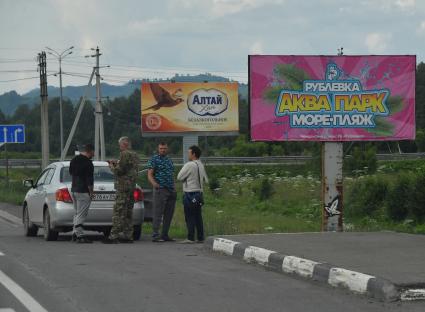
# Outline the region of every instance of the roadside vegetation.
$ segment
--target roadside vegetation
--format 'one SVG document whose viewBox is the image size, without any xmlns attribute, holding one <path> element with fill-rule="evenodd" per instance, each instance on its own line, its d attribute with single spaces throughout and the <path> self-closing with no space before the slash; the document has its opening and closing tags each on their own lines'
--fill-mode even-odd
<svg viewBox="0 0 425 312">
<path fill-rule="evenodd" d="M 319 231 L 321 227 L 321 188 L 320 167 L 315 160 L 305 165 L 259 165 L 207 166 L 210 181 L 205 194 L 204 221 L 207 235 Z M 346 231 L 368 231 L 391 230 L 412 233 L 425 233 L 425 160 L 419 160 L 377 163 L 363 155 L 358 159 L 350 158 L 351 165 L 346 164 L 344 187 L 344 218 Z M 9 187 L 5 181 L 5 171 L 0 169 L 0 202 L 7 202 L 20 205 L 27 189 L 21 185 L 24 178 L 35 178 L 40 171 L 36 169 L 12 169 L 10 173 Z M 178 183 L 178 196 L 175 216 L 170 234 L 180 238 L 186 235 L 182 203 L 181 185 Z M 150 233 L 151 225 L 146 223 L 144 233 Z M 365 163 L 371 165 L 374 169 L 367 167 Z"/>
</svg>

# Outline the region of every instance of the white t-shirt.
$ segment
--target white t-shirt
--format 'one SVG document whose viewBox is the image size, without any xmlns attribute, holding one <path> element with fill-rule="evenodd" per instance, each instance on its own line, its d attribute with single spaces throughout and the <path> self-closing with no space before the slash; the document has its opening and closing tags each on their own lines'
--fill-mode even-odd
<svg viewBox="0 0 425 312">
<path fill-rule="evenodd" d="M 185 164 L 184 165 L 178 174 L 177 179 L 183 182 L 183 192 L 196 192 L 203 191 L 203 186 L 204 182 L 208 183 L 208 178 L 204 166 L 200 160 L 193 160 L 195 161 L 190 161 Z M 198 173 L 198 167 L 199 169 L 199 176 Z M 201 186 L 200 184 L 201 181 Z"/>
</svg>

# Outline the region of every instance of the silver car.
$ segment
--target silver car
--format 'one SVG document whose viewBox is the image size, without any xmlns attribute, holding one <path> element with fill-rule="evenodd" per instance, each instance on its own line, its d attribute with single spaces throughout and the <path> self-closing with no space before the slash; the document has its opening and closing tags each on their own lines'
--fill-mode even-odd
<svg viewBox="0 0 425 312">
<path fill-rule="evenodd" d="M 69 166 L 70 162 L 54 162 L 42 171 L 35 183 L 31 180 L 25 180 L 24 185 L 30 188 L 25 197 L 23 204 L 23 215 L 24 232 L 26 236 L 36 236 L 39 228 L 44 228 L 44 238 L 49 241 L 57 240 L 59 232 L 68 232 L 72 230 L 74 213 L 73 200 L 71 194 L 71 189 L 72 179 L 69 173 Z M 85 230 L 89 230 L 101 232 L 107 237 L 110 233 L 112 222 L 112 212 L 115 199 L 114 176 L 109 167 L 107 162 L 97 161 L 93 161 L 94 169 L 94 194 L 84 226 Z M 144 215 L 143 190 L 137 185 L 133 193 L 135 202 L 133 211 L 134 239 L 136 240 L 140 239 Z"/>
</svg>

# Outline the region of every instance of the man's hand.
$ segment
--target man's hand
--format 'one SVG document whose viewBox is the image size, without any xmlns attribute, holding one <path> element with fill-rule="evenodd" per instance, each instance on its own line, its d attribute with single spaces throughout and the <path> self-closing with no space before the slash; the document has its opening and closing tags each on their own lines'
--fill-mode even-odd
<svg viewBox="0 0 425 312">
<path fill-rule="evenodd" d="M 93 199 L 94 194 L 93 187 L 92 185 L 90 188 L 89 186 L 89 193 L 90 199 Z"/>
<path fill-rule="evenodd" d="M 111 166 L 111 168 L 116 166 L 117 162 L 116 160 L 109 160 L 107 161 L 109 165 L 110 168 Z"/>
</svg>

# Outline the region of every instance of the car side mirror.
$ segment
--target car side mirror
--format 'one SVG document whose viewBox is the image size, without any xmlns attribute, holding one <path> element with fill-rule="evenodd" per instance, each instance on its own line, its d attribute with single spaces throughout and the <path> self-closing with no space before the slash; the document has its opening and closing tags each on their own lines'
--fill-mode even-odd
<svg viewBox="0 0 425 312">
<path fill-rule="evenodd" d="M 32 179 L 27 179 L 23 181 L 23 186 L 28 187 L 34 188 L 34 183 Z"/>
</svg>

